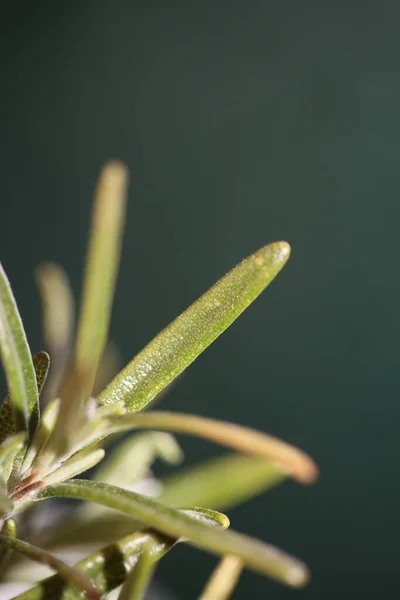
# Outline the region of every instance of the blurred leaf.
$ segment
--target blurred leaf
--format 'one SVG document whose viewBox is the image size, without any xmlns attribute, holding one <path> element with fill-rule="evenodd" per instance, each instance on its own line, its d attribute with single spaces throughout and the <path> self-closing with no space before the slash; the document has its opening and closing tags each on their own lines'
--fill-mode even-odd
<svg viewBox="0 0 400 600">
<path fill-rule="evenodd" d="M 24 446 L 26 438 L 26 433 L 20 431 L 20 433 L 10 436 L 4 440 L 0 447 L 0 472 L 5 481 L 8 481 L 13 467 L 16 456 L 20 453 Z"/>
<path fill-rule="evenodd" d="M 43 351 L 41 351 L 32 355 L 32 360 L 35 372 L 36 379 L 38 391 L 39 396 L 47 379 L 50 365 L 50 357 L 48 353 Z"/>
<path fill-rule="evenodd" d="M 58 398 L 48 403 L 42 414 L 39 424 L 32 441 L 28 449 L 21 467 L 21 472 L 26 473 L 31 467 L 34 460 L 43 448 L 48 440 L 50 435 L 54 428 L 59 410 L 60 402 Z"/>
<path fill-rule="evenodd" d="M 61 382 L 69 359 L 74 321 L 74 302 L 68 278 L 64 270 L 58 265 L 51 263 L 44 263 L 36 270 L 36 279 L 40 294 L 42 305 L 43 325 L 46 348 L 50 353 L 52 361 L 49 378 L 46 385 L 45 394 L 45 404 L 57 397 Z"/>
<path fill-rule="evenodd" d="M 166 504 L 177 506 L 199 505 L 204 506 L 210 505 L 219 510 L 224 510 L 240 504 L 278 484 L 286 478 L 280 469 L 262 459 L 255 458 L 237 454 L 231 454 L 212 459 L 191 467 L 180 470 L 169 475 L 162 481 L 163 485 L 162 495 L 157 499 Z"/>
<path fill-rule="evenodd" d="M 16 525 L 16 521 L 12 518 L 8 518 L 4 520 L 0 533 L 1 535 L 16 538 L 17 529 Z M 3 575 L 7 567 L 12 551 L 8 548 L 4 546 L 0 546 L 0 581 L 3 577 Z"/>
<path fill-rule="evenodd" d="M 154 562 L 158 560 L 176 544 L 178 540 L 164 535 L 151 529 L 145 529 L 134 533 L 118 541 L 111 544 L 81 561 L 76 566 L 80 571 L 84 571 L 96 586 L 98 592 L 102 595 L 120 586 L 124 581 L 127 575 L 136 564 L 145 547 L 150 548 L 151 558 Z M 24 593 L 17 596 L 18 600 L 76 600 L 71 587 L 58 576 L 53 576 L 43 581 Z M 209 511 L 201 509 L 191 509 L 191 515 L 197 514 L 200 521 L 204 513 L 204 519 L 208 527 L 218 528 L 225 527 L 225 521 L 222 515 L 214 511 Z"/>
<path fill-rule="evenodd" d="M 106 346 L 102 354 L 93 387 L 93 396 L 97 397 L 117 374 L 122 366 L 122 361 L 118 347 L 114 343 L 109 341 Z"/>
<path fill-rule="evenodd" d="M 30 435 L 35 432 L 39 417 L 38 391 L 35 372 L 30 351 L 21 319 L 9 282 L 3 269 L 0 264 L 0 352 L 6 377 L 17 430 L 29 431 Z"/>
<path fill-rule="evenodd" d="M 243 567 L 242 562 L 237 557 L 228 555 L 220 561 L 204 589 L 199 599 L 200 600 L 228 600 L 230 597 L 236 586 Z"/>
<path fill-rule="evenodd" d="M 0 517 L 2 518 L 5 514 L 9 513 L 13 510 L 14 506 L 13 501 L 9 498 L 6 481 L 0 476 Z"/>
<path fill-rule="evenodd" d="M 123 400 L 129 411 L 136 412 L 145 406 L 167 385 L 180 373 L 239 316 L 244 309 L 252 302 L 273 279 L 285 264 L 290 254 L 290 246 L 284 242 L 278 242 L 263 248 L 246 259 L 226 275 L 141 351 L 121 372 L 98 398 L 100 404 L 107 404 Z"/>
<path fill-rule="evenodd" d="M 8 394 L 0 407 L 0 443 L 8 436 L 16 432 L 15 418 L 11 398 Z M 32 360 L 35 371 L 36 378 L 38 389 L 38 393 L 39 395 L 46 380 L 50 361 L 49 355 L 45 352 L 39 352 L 33 355 Z"/>
<path fill-rule="evenodd" d="M 154 572 L 156 564 L 152 558 L 153 545 L 158 542 L 153 541 L 145 545 L 142 552 L 127 578 L 118 597 L 118 600 L 143 600 L 146 590 Z"/>
<path fill-rule="evenodd" d="M 304 564 L 274 547 L 233 531 L 223 532 L 212 530 L 199 522 L 179 511 L 154 500 L 117 487 L 95 482 L 80 480 L 73 480 L 69 482 L 48 487 L 38 492 L 35 499 L 39 500 L 52 497 L 72 498 L 96 502 L 122 512 L 174 538 L 186 538 L 195 546 L 219 555 L 233 554 L 239 557 L 245 565 L 253 570 L 294 587 L 299 587 L 305 584 L 308 578 L 308 571 Z"/>
<path fill-rule="evenodd" d="M 174 437 L 170 434 L 162 432 L 154 432 L 152 431 L 131 436 L 125 440 L 115 449 L 111 453 L 102 464 L 96 472 L 93 478 L 94 480 L 117 485 L 124 487 L 144 477 L 148 472 L 149 468 L 158 456 L 164 461 L 171 464 L 179 464 L 183 459 L 183 454 L 181 449 Z"/>
<path fill-rule="evenodd" d="M 46 485 L 50 485 L 70 479 L 88 470 L 96 465 L 104 458 L 105 452 L 102 448 L 92 449 L 89 448 L 81 451 L 70 458 L 58 468 L 46 475 L 41 477 Z"/>
<path fill-rule="evenodd" d="M 176 433 L 185 433 L 209 440 L 219 444 L 253 456 L 263 457 L 282 470 L 284 474 L 289 474 L 303 483 L 313 483 L 317 477 L 318 471 L 316 464 L 309 456 L 300 450 L 278 439 L 255 430 L 238 425 L 193 415 L 178 413 L 155 411 L 151 411 L 132 415 L 128 414 L 112 418 L 110 422 L 115 426 L 115 431 L 121 431 L 134 428 L 145 428 L 167 430 Z"/>
<path fill-rule="evenodd" d="M 79 590 L 86 592 L 88 600 L 101 600 L 100 595 L 97 591 L 92 581 L 87 574 L 77 568 L 72 567 L 52 554 L 33 545 L 10 536 L 0 535 L 0 545 L 6 548 L 19 553 L 29 558 L 42 564 L 46 564 L 57 572 L 64 580 L 69 582 Z M 75 595 L 76 600 L 83 598 L 77 591 Z"/>
<path fill-rule="evenodd" d="M 82 300 L 78 324 L 76 345 L 71 367 L 60 392 L 61 402 L 59 416 L 54 430 L 48 442 L 47 457 L 44 461 L 51 462 L 52 455 L 59 458 L 65 455 L 71 447 L 71 436 L 79 436 L 79 430 L 86 420 L 85 404 L 92 391 L 99 364 L 107 339 L 114 290 L 119 261 L 121 238 L 125 212 L 125 200 L 128 175 L 125 166 L 117 161 L 106 164 L 100 176 L 95 195 L 91 231 L 85 269 Z"/>
</svg>

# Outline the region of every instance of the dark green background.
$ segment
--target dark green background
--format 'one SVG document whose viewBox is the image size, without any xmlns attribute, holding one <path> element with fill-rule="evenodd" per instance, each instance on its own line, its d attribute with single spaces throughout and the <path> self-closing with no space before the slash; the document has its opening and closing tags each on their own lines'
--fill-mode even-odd
<svg viewBox="0 0 400 600">
<path fill-rule="evenodd" d="M 310 586 L 302 592 L 289 591 L 247 572 L 233 598 L 390 598 L 398 591 L 399 555 L 399 343 L 398 231 L 400 171 L 400 4 L 394 1 L 168 1 L 91 0 L 63 2 L 3 2 L 0 9 L 1 135 L 1 191 L 0 252 L 15 290 L 34 350 L 40 349 L 39 305 L 31 276 L 41 259 L 55 259 L 66 267 L 78 292 L 93 185 L 102 162 L 114 156 L 128 163 L 132 176 L 128 222 L 111 335 L 119 343 L 125 361 L 230 267 L 266 242 L 284 238 L 292 244 L 293 256 L 282 274 L 246 314 L 192 366 L 163 406 L 236 421 L 271 432 L 307 450 L 321 466 L 321 480 L 312 489 L 289 483 L 229 514 L 234 527 L 276 544 L 304 559 L 314 572 Z M 215 559 L 182 547 L 162 563 L 158 577 L 184 600 L 195 598 Z M 186 438 L 183 442 L 189 463 L 211 455 L 217 449 Z"/>
</svg>

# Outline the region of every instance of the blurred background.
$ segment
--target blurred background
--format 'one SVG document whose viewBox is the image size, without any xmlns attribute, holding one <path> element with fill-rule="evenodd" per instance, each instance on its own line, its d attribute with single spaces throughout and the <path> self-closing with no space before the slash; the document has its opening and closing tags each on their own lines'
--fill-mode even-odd
<svg viewBox="0 0 400 600">
<path fill-rule="evenodd" d="M 107 158 L 121 158 L 131 169 L 129 213 L 111 334 L 126 361 L 235 263 L 268 242 L 285 238 L 294 249 L 289 264 L 257 302 L 190 368 L 163 402 L 164 407 L 230 420 L 265 430 L 308 451 L 322 468 L 318 485 L 308 488 L 290 482 L 229 513 L 234 528 L 258 536 L 298 556 L 309 564 L 314 576 L 307 589 L 293 592 L 246 571 L 233 599 L 390 597 L 397 587 L 400 488 L 397 483 L 399 455 L 399 334 L 398 236 L 400 172 L 400 3 L 344 1 L 186 1 L 71 0 L 67 3 L 5 0 L 0 4 L 1 170 L 0 256 L 13 285 L 34 351 L 41 349 L 39 304 L 33 280 L 34 267 L 48 258 L 64 265 L 78 294 L 92 194 L 99 169 Z M 157 578 L 182 600 L 196 598 L 216 559 L 183 546 L 161 563 Z M 188 465 L 221 451 L 206 443 L 182 438 Z"/>
</svg>

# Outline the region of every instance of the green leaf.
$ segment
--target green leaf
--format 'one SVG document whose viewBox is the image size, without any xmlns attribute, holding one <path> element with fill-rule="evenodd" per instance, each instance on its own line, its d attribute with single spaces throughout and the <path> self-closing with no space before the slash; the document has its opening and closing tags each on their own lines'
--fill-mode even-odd
<svg viewBox="0 0 400 600">
<path fill-rule="evenodd" d="M 155 563 L 152 559 L 152 554 L 154 551 L 154 541 L 143 548 L 143 550 L 137 561 L 127 578 L 118 597 L 118 600 L 143 600 L 146 591 L 155 569 Z"/>
<path fill-rule="evenodd" d="M 105 460 L 96 472 L 93 479 L 97 481 L 118 485 L 122 487 L 128 486 L 146 476 L 150 467 L 156 458 L 160 458 L 167 463 L 174 465 L 179 464 L 183 459 L 183 452 L 173 436 L 167 433 L 152 431 L 131 436 L 125 440 L 107 456 Z"/>
<path fill-rule="evenodd" d="M 236 586 L 243 567 L 242 562 L 237 557 L 228 555 L 220 561 L 203 591 L 199 599 L 200 600 L 228 600 L 230 597 Z"/>
<path fill-rule="evenodd" d="M 0 472 L 5 481 L 8 481 L 11 474 L 15 459 L 24 447 L 27 433 L 21 432 L 20 433 L 10 436 L 4 440 L 0 447 Z"/>
<path fill-rule="evenodd" d="M 4 520 L 0 533 L 2 535 L 14 538 L 16 538 L 17 530 L 16 521 L 12 518 L 8 518 Z M 0 546 L 0 580 L 2 579 L 10 559 L 12 552 L 10 549 L 4 546 Z"/>
<path fill-rule="evenodd" d="M 196 505 L 205 506 L 210 505 L 219 510 L 225 510 L 240 504 L 278 484 L 286 478 L 280 469 L 264 460 L 237 454 L 231 454 L 212 459 L 191 467 L 183 469 L 173 473 L 162 480 L 163 490 L 158 500 L 166 504 L 176 506 L 185 506 Z"/>
<path fill-rule="evenodd" d="M 278 242 L 263 248 L 246 259 L 226 275 L 168 327 L 163 331 L 134 358 L 109 385 L 98 399 L 100 404 L 108 404 L 123 400 L 129 411 L 136 412 L 145 406 L 167 385 L 180 373 L 239 316 L 275 277 L 289 258 L 290 248 L 286 242 Z"/>
<path fill-rule="evenodd" d="M 118 268 L 126 200 L 126 191 L 128 175 L 126 167 L 117 161 L 106 164 L 100 176 L 95 196 L 91 232 L 86 262 L 81 308 L 78 323 L 76 346 L 71 368 L 66 380 L 60 391 L 61 402 L 59 418 L 48 444 L 55 456 L 59 458 L 67 452 L 71 445 L 71 435 L 75 435 L 79 426 L 78 422 L 79 414 L 85 412 L 84 404 L 92 392 L 98 368 L 107 340 L 112 303 Z"/>
<path fill-rule="evenodd" d="M 48 353 L 44 351 L 40 351 L 32 356 L 32 360 L 35 372 L 36 379 L 38 391 L 39 396 L 46 382 L 50 366 L 50 357 Z"/>
<path fill-rule="evenodd" d="M 4 548 L 12 550 L 22 554 L 27 557 L 42 564 L 46 564 L 57 572 L 64 580 L 69 582 L 78 590 L 86 592 L 87 598 L 91 600 L 101 600 L 100 596 L 93 583 L 86 573 L 77 568 L 72 567 L 52 554 L 42 549 L 23 541 L 10 536 L 0 535 L 0 543 Z M 83 596 L 77 594 L 76 596 L 77 600 Z"/>
<path fill-rule="evenodd" d="M 232 554 L 241 559 L 248 568 L 294 587 L 300 587 L 308 581 L 308 572 L 306 567 L 296 559 L 271 546 L 249 537 L 232 531 L 223 532 L 215 531 L 177 510 L 162 504 L 152 499 L 117 487 L 90 481 L 74 480 L 67 483 L 63 483 L 46 488 L 38 492 L 36 496 L 37 500 L 53 497 L 64 497 L 92 501 L 122 512 L 173 538 L 186 538 L 195 546 L 219 555 Z"/>
<path fill-rule="evenodd" d="M 105 452 L 102 448 L 92 449 L 88 448 L 74 455 L 53 471 L 46 475 L 42 476 L 45 486 L 50 485 L 70 479 L 88 470 L 98 464 L 104 457 Z"/>
<path fill-rule="evenodd" d="M 306 454 L 300 450 L 278 439 L 255 430 L 238 425 L 230 423 L 188 414 L 157 411 L 151 411 L 133 415 L 129 414 L 110 418 L 111 427 L 115 426 L 115 431 L 121 431 L 134 428 L 158 429 L 194 435 L 234 449 L 243 453 L 264 458 L 271 462 L 285 474 L 289 474 L 302 483 L 313 483 L 318 475 L 318 469 L 314 461 Z"/>
<path fill-rule="evenodd" d="M 36 280 L 40 294 L 42 306 L 42 315 L 45 345 L 50 354 L 52 361 L 49 378 L 46 385 L 44 405 L 56 398 L 69 359 L 74 321 L 74 303 L 72 293 L 67 275 L 61 267 L 52 263 L 44 263 L 36 270 Z"/>
<path fill-rule="evenodd" d="M 26 474 L 30 469 L 33 462 L 45 445 L 48 440 L 51 433 L 54 429 L 59 411 L 60 401 L 58 398 L 48 403 L 41 417 L 39 424 L 32 441 L 28 449 L 21 467 L 21 473 Z"/>
<path fill-rule="evenodd" d="M 0 477 L 0 516 L 2 519 L 4 515 L 11 512 L 14 507 L 13 501 L 9 498 L 6 481 Z"/>
<path fill-rule="evenodd" d="M 157 561 L 161 558 L 176 544 L 178 540 L 164 535 L 151 529 L 145 529 L 134 533 L 122 539 L 107 546 L 81 561 L 75 567 L 84 572 L 91 578 L 100 594 L 105 594 L 120 586 L 137 562 L 145 547 L 151 547 L 151 557 L 153 561 Z M 44 580 L 29 590 L 18 596 L 16 600 L 76 600 L 76 595 L 73 589 L 57 575 Z M 202 513 L 208 527 L 219 528 L 226 526 L 222 515 L 214 511 L 209 511 L 201 509 L 191 509 L 192 514 L 198 513 L 198 518 L 202 520 Z M 216 518 L 211 517 L 212 512 Z"/>
<path fill-rule="evenodd" d="M 3 269 L 0 264 L 0 352 L 6 377 L 17 429 L 18 431 L 22 430 L 29 431 L 31 436 L 34 432 L 38 423 L 39 415 L 38 390 L 32 358 L 21 319 L 9 282 Z"/>
<path fill-rule="evenodd" d="M 7 395 L 0 407 L 0 444 L 7 437 L 16 432 L 15 416 L 14 415 L 13 404 L 10 395 Z M 39 395 L 46 380 L 50 362 L 49 355 L 45 352 L 39 352 L 33 355 L 32 360 L 35 371 L 36 378 L 38 389 L 38 393 Z"/>
</svg>

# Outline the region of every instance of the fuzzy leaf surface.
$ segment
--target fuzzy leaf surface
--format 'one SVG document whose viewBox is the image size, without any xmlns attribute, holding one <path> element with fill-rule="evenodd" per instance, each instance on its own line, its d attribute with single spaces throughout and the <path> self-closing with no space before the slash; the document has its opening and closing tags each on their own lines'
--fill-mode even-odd
<svg viewBox="0 0 400 600">
<path fill-rule="evenodd" d="M 38 389 L 33 362 L 20 315 L 9 282 L 3 269 L 0 264 L 0 352 L 7 381 L 8 389 L 11 400 L 17 430 L 29 431 L 31 435 L 36 428 L 39 417 L 39 402 Z"/>
<path fill-rule="evenodd" d="M 239 316 L 275 277 L 289 258 L 290 248 L 286 242 L 278 242 L 267 246 L 247 258 L 219 281 L 207 292 L 155 338 L 123 369 L 98 398 L 100 404 L 108 404 L 122 400 L 130 412 L 135 412 L 143 408 L 167 385 L 176 377 Z"/>
<path fill-rule="evenodd" d="M 95 502 L 122 512 L 173 538 L 185 538 L 193 545 L 218 555 L 232 554 L 241 559 L 248 568 L 293 587 L 300 587 L 308 581 L 308 571 L 304 564 L 274 547 L 239 533 L 230 531 L 222 532 L 213 530 L 188 515 L 154 500 L 120 488 L 101 483 L 82 480 L 72 480 L 72 481 L 48 487 L 38 493 L 35 499 L 43 499 L 53 497 L 73 498 Z"/>
</svg>

